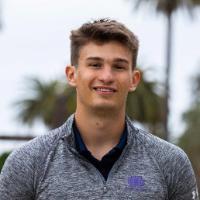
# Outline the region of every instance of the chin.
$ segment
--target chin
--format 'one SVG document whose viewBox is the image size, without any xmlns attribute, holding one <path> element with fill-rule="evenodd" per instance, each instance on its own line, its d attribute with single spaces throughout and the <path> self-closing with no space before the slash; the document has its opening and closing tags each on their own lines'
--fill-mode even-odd
<svg viewBox="0 0 200 200">
<path fill-rule="evenodd" d="M 115 114 L 115 112 L 120 110 L 119 106 L 108 104 L 102 104 L 100 105 L 94 105 L 92 109 L 96 111 L 94 112 L 98 112 L 113 113 L 114 112 Z"/>
</svg>

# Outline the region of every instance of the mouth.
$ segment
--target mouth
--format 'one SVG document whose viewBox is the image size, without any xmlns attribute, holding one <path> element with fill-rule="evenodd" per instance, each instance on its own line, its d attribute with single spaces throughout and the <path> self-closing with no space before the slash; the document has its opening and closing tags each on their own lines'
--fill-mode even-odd
<svg viewBox="0 0 200 200">
<path fill-rule="evenodd" d="M 109 93 L 107 94 L 113 93 L 117 91 L 115 88 L 109 87 L 103 87 L 99 86 L 97 87 L 93 87 L 94 90 L 100 93 L 107 93 L 105 94 Z"/>
</svg>

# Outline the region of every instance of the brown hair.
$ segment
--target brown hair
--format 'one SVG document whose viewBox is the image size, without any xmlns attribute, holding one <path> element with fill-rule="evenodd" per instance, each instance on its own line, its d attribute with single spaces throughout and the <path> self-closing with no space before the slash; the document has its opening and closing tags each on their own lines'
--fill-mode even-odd
<svg viewBox="0 0 200 200">
<path fill-rule="evenodd" d="M 101 19 L 86 23 L 76 30 L 72 30 L 70 38 L 71 42 L 71 64 L 75 66 L 78 64 L 79 53 L 81 48 L 89 42 L 93 41 L 94 42 L 101 43 L 105 43 L 111 41 L 116 41 L 120 43 L 129 49 L 132 54 L 132 64 L 133 70 L 136 65 L 138 50 L 139 43 L 137 38 L 134 34 L 133 32 L 132 32 L 121 23 L 118 22 L 114 20 L 112 20 L 105 18 L 106 19 Z"/>
</svg>

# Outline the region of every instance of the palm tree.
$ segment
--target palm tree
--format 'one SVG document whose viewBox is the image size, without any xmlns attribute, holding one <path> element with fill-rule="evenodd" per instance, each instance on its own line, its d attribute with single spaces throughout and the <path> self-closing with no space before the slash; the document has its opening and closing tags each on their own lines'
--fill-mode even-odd
<svg viewBox="0 0 200 200">
<path fill-rule="evenodd" d="M 136 91 L 132 93 L 129 94 L 127 101 L 127 114 L 133 119 L 143 124 L 151 132 L 162 137 L 164 136 L 163 117 L 164 110 L 163 109 L 164 97 L 160 94 L 158 94 L 156 90 L 158 85 L 156 82 L 150 81 L 145 80 L 143 75 L 140 83 Z"/>
<path fill-rule="evenodd" d="M 47 83 L 41 81 L 35 78 L 30 78 L 32 79 L 28 79 L 28 84 L 30 84 L 30 94 L 34 94 L 32 97 L 26 98 L 19 101 L 15 103 L 19 108 L 20 112 L 19 111 L 18 117 L 21 121 L 28 124 L 28 125 L 32 125 L 38 119 L 43 121 L 45 125 L 51 129 L 60 126 L 69 115 L 74 111 L 75 107 L 75 98 L 74 91 L 69 87 L 65 87 L 62 83 L 55 80 Z"/>
<path fill-rule="evenodd" d="M 173 13 L 177 11 L 180 8 L 185 8 L 190 12 L 191 12 L 193 7 L 199 5 L 200 5 L 200 0 L 150 0 L 128 0 L 133 2 L 135 7 L 136 8 L 145 3 L 151 3 L 157 12 L 165 15 L 167 20 L 167 27 L 166 48 L 166 58 L 165 62 L 166 68 L 165 91 L 165 103 L 164 105 L 165 109 L 164 120 L 165 134 L 164 138 L 165 140 L 169 140 L 168 120 L 169 114 L 169 108 L 170 88 L 170 84 L 169 86 L 171 71 L 171 57 L 172 39 L 173 35 L 172 34 L 173 31 L 172 20 Z"/>
</svg>

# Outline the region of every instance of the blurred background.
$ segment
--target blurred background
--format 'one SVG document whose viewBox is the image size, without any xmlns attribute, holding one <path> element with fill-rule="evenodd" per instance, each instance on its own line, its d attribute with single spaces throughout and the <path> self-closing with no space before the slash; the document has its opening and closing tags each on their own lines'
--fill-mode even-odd
<svg viewBox="0 0 200 200">
<path fill-rule="evenodd" d="M 83 23 L 95 19 L 104 17 L 119 20 L 132 30 L 138 37 L 140 41 L 140 46 L 138 62 L 138 68 L 143 72 L 142 81 L 138 89 L 128 97 L 127 112 L 138 126 L 151 132 L 156 135 L 177 145 L 185 150 L 191 160 L 199 184 L 200 178 L 200 43 L 199 39 L 200 33 L 200 0 L 171 0 L 167 1 L 157 0 L 117 0 L 113 1 L 101 0 L 77 0 L 69 1 L 61 0 L 57 1 L 53 0 L 0 0 L 0 113 L 0 170 L 9 152 L 36 136 L 43 134 L 48 130 L 57 127 L 62 124 L 75 109 L 75 91 L 68 86 L 64 73 L 66 65 L 70 63 L 70 50 L 69 39 L 70 31 L 77 28 Z"/>
</svg>

